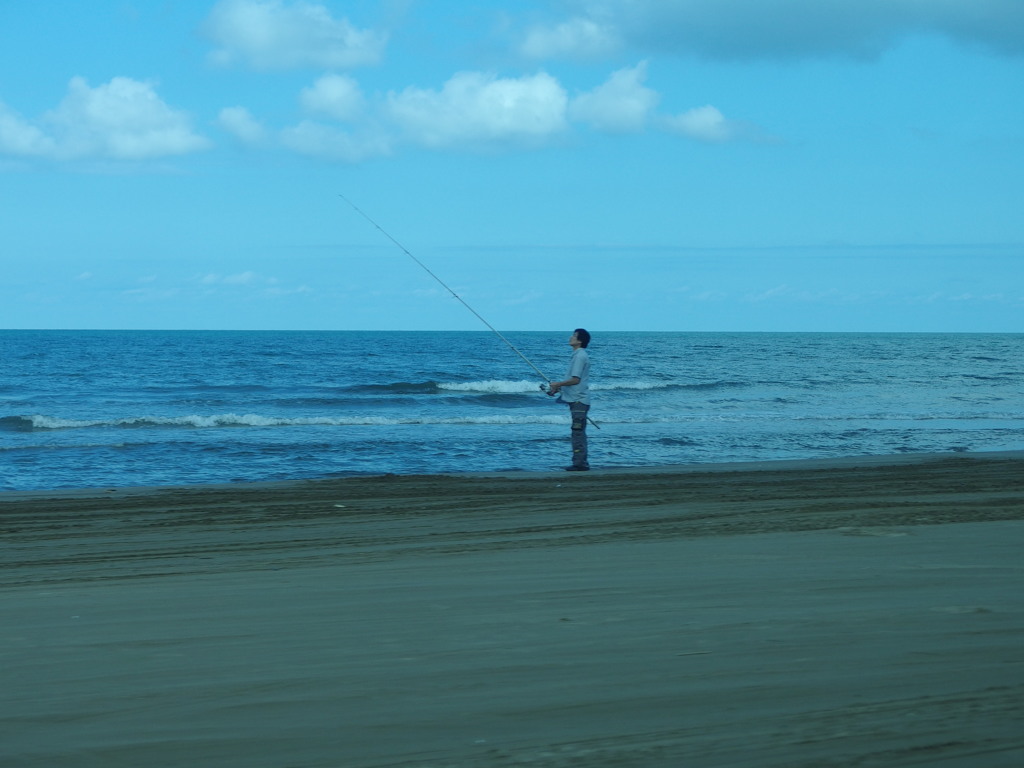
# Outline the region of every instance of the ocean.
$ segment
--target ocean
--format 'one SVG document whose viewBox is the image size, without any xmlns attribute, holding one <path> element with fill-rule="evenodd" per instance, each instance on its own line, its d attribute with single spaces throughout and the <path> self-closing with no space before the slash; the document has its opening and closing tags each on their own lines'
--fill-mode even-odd
<svg viewBox="0 0 1024 768">
<path fill-rule="evenodd" d="M 219 483 L 384 474 L 559 470 L 570 462 L 568 409 L 540 392 L 541 377 L 492 332 L 295 332 L 39 331 L 0 331 L 0 491 Z M 590 349 L 594 426 L 589 427 L 591 463 L 595 468 L 835 457 L 923 452 L 1024 450 L 1024 334 L 635 333 L 594 331 Z M 563 378 L 570 353 L 567 331 L 502 334 L 551 379 Z"/>
</svg>

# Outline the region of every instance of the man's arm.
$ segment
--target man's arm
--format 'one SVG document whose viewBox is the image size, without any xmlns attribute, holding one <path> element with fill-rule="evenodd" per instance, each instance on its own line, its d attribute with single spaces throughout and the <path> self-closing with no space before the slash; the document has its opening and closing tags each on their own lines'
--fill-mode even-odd
<svg viewBox="0 0 1024 768">
<path fill-rule="evenodd" d="M 556 394 L 558 390 L 565 386 L 573 386 L 580 383 L 580 378 L 576 376 L 573 376 L 566 380 L 557 382 L 550 382 L 548 390 L 550 394 Z"/>
</svg>

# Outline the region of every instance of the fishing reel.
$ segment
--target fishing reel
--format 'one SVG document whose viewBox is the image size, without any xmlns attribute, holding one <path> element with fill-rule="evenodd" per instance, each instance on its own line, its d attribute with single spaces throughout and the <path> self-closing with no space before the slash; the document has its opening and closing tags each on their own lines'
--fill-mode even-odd
<svg viewBox="0 0 1024 768">
<path fill-rule="evenodd" d="M 539 386 L 540 390 L 549 396 L 554 396 L 555 393 L 551 391 L 548 383 L 541 383 Z"/>
</svg>

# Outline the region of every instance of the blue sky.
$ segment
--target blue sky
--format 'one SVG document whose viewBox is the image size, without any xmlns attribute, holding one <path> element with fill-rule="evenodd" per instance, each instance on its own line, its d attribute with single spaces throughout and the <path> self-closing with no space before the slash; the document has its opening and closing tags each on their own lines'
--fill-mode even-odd
<svg viewBox="0 0 1024 768">
<path fill-rule="evenodd" d="M 0 12 L 0 328 L 315 329 L 480 329 L 480 322 L 339 196 L 348 197 L 500 330 L 522 330 L 875 331 L 1024 332 L 1024 5 L 1017 0 L 508 0 L 473 4 L 451 0 L 232 0 L 39 2 L 8 0 Z"/>
</svg>

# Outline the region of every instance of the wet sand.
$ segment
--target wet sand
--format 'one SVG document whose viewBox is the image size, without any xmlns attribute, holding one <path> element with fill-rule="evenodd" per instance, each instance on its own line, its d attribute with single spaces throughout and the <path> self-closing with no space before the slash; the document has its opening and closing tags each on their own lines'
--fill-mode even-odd
<svg viewBox="0 0 1024 768">
<path fill-rule="evenodd" d="M 541 474 L 373 477 L 270 484 L 0 494 L 0 766 L 6 768 L 205 767 L 302 768 L 534 766 L 615 767 L 1024 766 L 1024 453 L 943 455 Z"/>
</svg>

